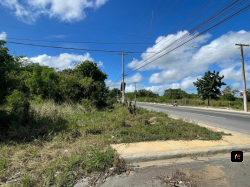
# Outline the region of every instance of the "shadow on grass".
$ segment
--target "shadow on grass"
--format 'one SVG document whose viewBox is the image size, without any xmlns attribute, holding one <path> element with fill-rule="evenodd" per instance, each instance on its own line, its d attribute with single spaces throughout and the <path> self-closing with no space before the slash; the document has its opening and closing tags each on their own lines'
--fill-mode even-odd
<svg viewBox="0 0 250 187">
<path fill-rule="evenodd" d="M 30 142 L 38 138 L 42 138 L 45 140 L 49 141 L 51 136 L 47 136 L 49 135 L 63 131 L 68 129 L 69 124 L 68 121 L 61 116 L 59 115 L 51 115 L 54 117 L 46 116 L 47 117 L 43 116 L 40 115 L 36 112 L 32 110 L 29 111 L 29 116 L 25 122 L 22 121 L 23 117 L 19 114 L 5 110 L 0 110 L 0 143 L 3 142 L 7 143 L 10 142 L 22 143 L 26 142 Z"/>
</svg>

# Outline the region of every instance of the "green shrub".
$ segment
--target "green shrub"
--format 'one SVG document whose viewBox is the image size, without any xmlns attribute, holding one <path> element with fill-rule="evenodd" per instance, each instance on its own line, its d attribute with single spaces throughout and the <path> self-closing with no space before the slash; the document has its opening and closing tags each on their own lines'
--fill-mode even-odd
<svg viewBox="0 0 250 187">
<path fill-rule="evenodd" d="M 103 171 L 109 167 L 112 167 L 114 160 L 115 155 L 115 151 L 113 149 L 109 148 L 105 151 L 101 151 L 97 145 L 96 147 L 92 146 L 90 146 L 90 153 L 86 159 L 82 166 L 83 169 L 85 169 L 90 172 L 91 171 Z"/>
<path fill-rule="evenodd" d="M 82 104 L 84 108 L 88 111 L 91 111 L 91 109 L 93 106 L 93 104 L 90 100 L 86 99 L 82 99 Z"/>
<path fill-rule="evenodd" d="M 42 102 L 43 100 L 42 95 L 34 95 L 33 98 L 34 98 L 33 102 L 34 104 L 38 104 Z"/>
<path fill-rule="evenodd" d="M 21 125 L 23 123 L 27 123 L 29 119 L 29 114 L 30 104 L 25 96 L 25 94 L 19 91 L 14 90 L 12 94 L 6 97 L 7 101 L 9 105 L 12 109 L 12 113 L 13 112 L 19 116 L 21 121 Z"/>
<path fill-rule="evenodd" d="M 114 104 L 117 103 L 117 99 L 115 98 L 108 97 L 106 103 L 109 108 L 114 108 Z"/>
</svg>

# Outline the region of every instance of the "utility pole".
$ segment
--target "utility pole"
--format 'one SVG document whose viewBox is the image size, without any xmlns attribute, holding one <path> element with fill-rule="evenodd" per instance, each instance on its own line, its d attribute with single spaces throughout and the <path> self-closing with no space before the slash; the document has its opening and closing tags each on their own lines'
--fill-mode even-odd
<svg viewBox="0 0 250 187">
<path fill-rule="evenodd" d="M 247 101 L 246 86 L 245 76 L 244 61 L 243 50 L 243 46 L 248 46 L 250 45 L 242 44 L 234 44 L 240 46 L 241 52 L 241 57 L 242 67 L 242 71 L 243 87 L 243 91 L 244 107 L 244 111 L 247 112 L 248 112 L 248 108 L 247 104 L 248 105 Z"/>
<path fill-rule="evenodd" d="M 125 95 L 124 80 L 124 55 L 128 55 L 130 54 L 121 53 L 117 53 L 117 55 L 122 55 L 122 74 L 123 78 L 122 87 L 122 103 L 124 103 L 125 99 Z"/>
<path fill-rule="evenodd" d="M 134 82 L 135 84 L 135 107 L 136 105 L 136 93 L 137 95 L 136 87 L 136 83 L 138 82 Z"/>
<path fill-rule="evenodd" d="M 118 100 L 118 88 L 117 90 L 117 102 Z"/>
</svg>

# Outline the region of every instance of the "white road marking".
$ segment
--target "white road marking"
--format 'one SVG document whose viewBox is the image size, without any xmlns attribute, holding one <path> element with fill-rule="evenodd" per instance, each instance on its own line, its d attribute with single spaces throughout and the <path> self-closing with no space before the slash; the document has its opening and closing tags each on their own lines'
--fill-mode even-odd
<svg viewBox="0 0 250 187">
<path fill-rule="evenodd" d="M 226 119 L 226 118 L 214 116 L 206 115 L 194 113 L 188 112 L 183 112 L 185 113 L 194 114 L 198 115 L 211 117 L 215 118 Z"/>
</svg>

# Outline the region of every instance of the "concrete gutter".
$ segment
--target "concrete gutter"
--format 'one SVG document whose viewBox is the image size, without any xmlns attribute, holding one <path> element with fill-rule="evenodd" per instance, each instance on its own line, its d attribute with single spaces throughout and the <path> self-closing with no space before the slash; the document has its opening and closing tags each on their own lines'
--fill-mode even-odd
<svg viewBox="0 0 250 187">
<path fill-rule="evenodd" d="M 250 152 L 250 144 L 246 145 L 242 145 L 228 146 L 215 147 L 208 149 L 191 150 L 179 151 L 171 151 L 160 153 L 140 154 L 136 154 L 128 156 L 123 157 L 124 161 L 128 163 L 141 162 L 156 160 L 161 160 L 166 159 L 177 158 L 194 156 L 197 157 L 212 155 L 222 153 L 231 153 L 231 151 L 237 151 L 237 150 L 245 152 Z"/>
</svg>

